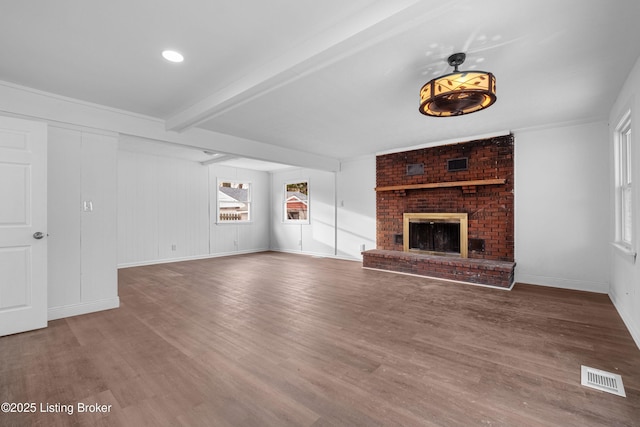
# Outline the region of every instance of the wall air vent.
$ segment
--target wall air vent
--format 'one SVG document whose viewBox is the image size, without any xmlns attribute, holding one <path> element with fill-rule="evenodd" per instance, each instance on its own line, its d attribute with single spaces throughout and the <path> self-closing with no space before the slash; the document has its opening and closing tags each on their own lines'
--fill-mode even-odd
<svg viewBox="0 0 640 427">
<path fill-rule="evenodd" d="M 416 164 L 407 164 L 406 167 L 406 175 L 408 176 L 419 175 L 423 175 L 424 173 L 424 165 L 423 163 L 420 163 Z"/>
<path fill-rule="evenodd" d="M 459 158 L 451 159 L 447 160 L 447 171 L 451 172 L 468 170 L 468 158 L 464 157 L 466 158 Z"/>
</svg>

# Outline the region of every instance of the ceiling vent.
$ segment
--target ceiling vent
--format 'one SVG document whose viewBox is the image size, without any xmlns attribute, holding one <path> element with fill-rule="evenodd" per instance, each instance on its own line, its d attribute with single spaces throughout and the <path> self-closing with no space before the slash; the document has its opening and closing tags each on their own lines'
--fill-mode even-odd
<svg viewBox="0 0 640 427">
<path fill-rule="evenodd" d="M 620 375 L 596 369 L 582 365 L 581 368 L 581 383 L 582 385 L 620 396 L 626 397 L 622 379 Z"/>
</svg>

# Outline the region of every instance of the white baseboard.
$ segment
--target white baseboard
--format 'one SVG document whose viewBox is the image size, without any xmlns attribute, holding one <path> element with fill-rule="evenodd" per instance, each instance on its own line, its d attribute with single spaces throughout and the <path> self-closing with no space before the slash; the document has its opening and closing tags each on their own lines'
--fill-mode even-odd
<svg viewBox="0 0 640 427">
<path fill-rule="evenodd" d="M 331 254 L 311 252 L 307 251 L 301 251 L 271 248 L 270 251 L 277 252 L 292 254 L 297 255 L 309 256 L 321 258 L 326 258 L 342 260 L 351 261 L 362 262 L 362 259 L 360 258 L 351 257 Z"/>
<path fill-rule="evenodd" d="M 47 317 L 49 321 L 68 317 L 86 314 L 104 310 L 114 309 L 120 306 L 119 296 L 114 298 L 111 298 L 88 302 L 48 308 L 48 315 Z"/>
<path fill-rule="evenodd" d="M 613 289 L 609 293 L 609 297 L 617 311 L 631 335 L 637 346 L 640 350 L 640 327 L 634 323 L 632 317 L 624 309 L 618 297 Z"/>
<path fill-rule="evenodd" d="M 225 252 L 185 257 L 141 261 L 137 262 L 123 263 L 118 264 L 117 268 L 120 269 L 169 263 L 196 260 L 213 258 L 231 256 L 244 254 L 265 252 L 269 251 L 287 253 L 291 254 L 321 257 L 361 262 L 362 259 L 330 254 L 310 252 L 287 250 L 268 248 L 260 248 L 258 249 L 254 249 L 241 251 Z"/>
<path fill-rule="evenodd" d="M 221 257 L 262 252 L 269 251 L 270 249 L 265 248 L 263 249 L 255 249 L 239 251 L 217 253 L 184 257 L 139 261 L 140 262 L 122 263 L 118 264 L 117 268 L 119 269 L 160 264 L 188 261 Z"/>
<path fill-rule="evenodd" d="M 530 284 L 567 289 L 593 292 L 598 293 L 608 293 L 609 287 L 608 283 L 595 282 L 580 280 L 567 279 L 552 277 L 524 274 L 519 274 L 516 266 L 516 272 L 515 283 L 521 283 Z"/>
</svg>

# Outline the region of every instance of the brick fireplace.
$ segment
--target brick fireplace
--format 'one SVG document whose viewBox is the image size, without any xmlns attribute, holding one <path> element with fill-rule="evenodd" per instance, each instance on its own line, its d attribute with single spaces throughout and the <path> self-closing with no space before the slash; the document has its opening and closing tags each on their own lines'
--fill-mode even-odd
<svg viewBox="0 0 640 427">
<path fill-rule="evenodd" d="M 376 160 L 377 226 L 377 248 L 363 253 L 363 267 L 435 277 L 508 288 L 513 284 L 514 260 L 514 199 L 513 134 L 492 138 L 377 156 Z"/>
</svg>

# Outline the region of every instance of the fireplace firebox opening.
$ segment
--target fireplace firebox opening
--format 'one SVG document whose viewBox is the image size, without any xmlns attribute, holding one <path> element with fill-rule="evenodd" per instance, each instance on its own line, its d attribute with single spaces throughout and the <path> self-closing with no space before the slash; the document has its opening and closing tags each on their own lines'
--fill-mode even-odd
<svg viewBox="0 0 640 427">
<path fill-rule="evenodd" d="M 468 222 L 466 213 L 404 213 L 403 218 L 403 231 L 404 236 L 403 243 L 404 251 L 467 258 L 468 254 Z"/>
</svg>

